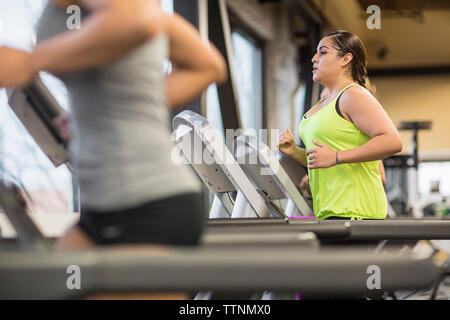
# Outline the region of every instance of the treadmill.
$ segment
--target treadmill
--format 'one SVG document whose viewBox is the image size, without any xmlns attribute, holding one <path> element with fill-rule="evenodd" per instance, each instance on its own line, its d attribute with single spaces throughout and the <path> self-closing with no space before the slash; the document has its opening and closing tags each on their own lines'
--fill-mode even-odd
<svg viewBox="0 0 450 320">
<path fill-rule="evenodd" d="M 252 182 L 252 187 L 265 197 L 265 202 L 270 206 L 274 205 L 274 200 L 283 198 L 288 199 L 288 204 L 284 211 L 278 207 L 277 211 L 283 211 L 281 215 L 255 219 L 257 215 L 242 215 L 231 217 L 236 219 L 214 217 L 207 221 L 207 232 L 232 232 L 236 233 L 245 232 L 257 232 L 261 233 L 286 231 L 301 228 L 311 231 L 314 226 L 323 228 L 313 229 L 325 231 L 325 239 L 343 240 L 344 244 L 354 241 L 405 240 L 413 240 L 450 239 L 450 220 L 439 220 L 431 219 L 427 220 L 409 219 L 351 221 L 353 220 L 324 220 L 308 219 L 313 212 L 290 178 L 297 164 L 298 172 L 302 172 L 303 167 L 299 164 L 289 163 L 289 170 L 279 164 L 276 157 L 262 141 L 258 141 L 255 136 L 245 134 L 236 138 L 235 149 L 236 158 L 242 169 Z M 207 120 L 191 111 L 184 111 L 173 119 L 175 135 L 179 129 L 179 119 L 183 119 L 184 126 L 194 126 L 194 121 L 199 121 L 203 127 L 211 128 Z M 348 228 L 351 233 L 344 237 L 330 233 L 327 238 L 327 227 L 340 227 Z M 218 149 L 227 149 L 221 139 L 216 139 L 215 144 Z M 203 174 L 202 180 L 207 186 L 211 184 L 208 174 Z M 295 217 L 290 216 L 294 206 L 301 216 Z M 243 160 L 253 157 L 258 160 L 254 163 L 249 163 Z M 209 144 L 199 133 L 196 138 L 203 140 L 204 144 Z M 317 234 L 320 239 L 323 233 Z"/>
<path fill-rule="evenodd" d="M 13 221 L 22 242 L 34 244 L 12 250 L 0 250 L 0 299 L 79 299 L 107 293 L 138 293 L 178 291 L 218 291 L 233 297 L 269 289 L 283 292 L 296 291 L 303 297 L 316 299 L 333 297 L 360 298 L 364 297 L 381 298 L 384 293 L 405 290 L 428 289 L 439 283 L 446 271 L 434 263 L 431 259 L 409 254 L 396 255 L 388 254 L 371 254 L 366 251 L 345 249 L 331 250 L 316 250 L 305 247 L 290 247 L 285 245 L 267 246 L 262 245 L 217 247 L 213 246 L 185 247 L 162 247 L 156 251 L 154 246 L 125 246 L 113 249 L 98 248 L 82 252 L 65 252 L 55 250 L 37 230 L 29 227 L 24 202 L 16 188 L 0 183 L 0 204 L 9 216 L 23 217 Z M 379 286 L 370 284 L 374 266 L 379 272 Z M 79 286 L 69 286 L 74 270 L 78 270 Z"/>
<path fill-rule="evenodd" d="M 293 291 L 299 292 L 303 297 L 316 298 L 325 298 L 330 294 L 341 297 L 379 297 L 385 292 L 400 290 L 425 289 L 431 288 L 443 271 L 435 265 L 430 258 L 420 258 L 410 255 L 378 255 L 346 249 L 325 251 L 317 251 L 282 248 L 189 248 L 173 247 L 162 253 L 130 248 L 121 250 L 96 249 L 83 252 L 0 252 L 0 299 L 75 299 L 84 298 L 96 293 L 192 291 L 216 291 L 242 293 L 264 290 Z M 81 272 L 81 289 L 70 290 L 67 285 L 70 275 L 68 271 L 71 266 L 77 266 Z M 381 289 L 369 289 L 368 283 L 372 265 L 380 268 Z"/>
<path fill-rule="evenodd" d="M 64 110 L 49 91 L 38 76 L 28 87 L 21 89 L 7 89 L 8 102 L 11 108 L 41 149 L 55 167 L 66 164 L 72 172 L 69 162 L 69 157 L 66 143 L 56 128 L 53 124 L 54 119 L 65 114 Z"/>
<path fill-rule="evenodd" d="M 236 137 L 234 144 L 234 153 L 237 160 L 243 170 L 253 183 L 259 192 L 263 193 L 272 201 L 283 199 L 287 199 L 287 203 L 284 212 L 287 217 L 302 216 L 315 218 L 312 209 L 303 197 L 279 161 L 277 156 L 273 154 L 269 147 L 251 131 Z"/>
<path fill-rule="evenodd" d="M 173 118 L 174 135 L 176 144 L 184 158 L 192 167 L 204 184 L 214 196 L 209 221 L 255 221 L 268 227 L 263 229 L 253 228 L 246 230 L 242 228 L 219 228 L 220 224 L 208 223 L 204 235 L 211 237 L 222 235 L 227 233 L 236 236 L 240 234 L 266 234 L 270 232 L 280 233 L 285 232 L 312 232 L 320 239 L 332 239 L 337 238 L 344 239 L 350 235 L 350 227 L 344 224 L 334 225 L 320 225 L 316 223 L 289 226 L 285 226 L 289 220 L 287 214 L 275 204 L 270 193 L 254 184 L 247 176 L 240 165 L 222 141 L 220 134 L 210 126 L 209 122 L 201 116 L 189 110 L 185 110 Z M 297 205 L 305 205 L 301 208 L 309 208 L 291 183 L 291 187 L 277 193 L 281 196 L 289 195 L 296 196 L 295 200 Z M 274 223 L 283 228 L 274 229 L 270 225 Z M 237 193 L 236 198 L 232 198 L 232 193 Z M 285 174 L 285 182 L 288 183 L 287 174 Z M 311 208 L 307 210 L 312 214 Z M 276 188 L 281 188 L 281 184 Z"/>
<path fill-rule="evenodd" d="M 405 290 L 429 289 L 438 285 L 448 271 L 434 263 L 431 258 L 410 254 L 375 254 L 360 250 L 340 248 L 336 250 L 313 250 L 307 247 L 271 246 L 239 246 L 217 247 L 212 246 L 186 247 L 166 247 L 162 250 L 153 251 L 143 246 L 124 246 L 119 249 L 93 249 L 82 252 L 66 252 L 54 250 L 38 234 L 33 238 L 19 238 L 43 245 L 17 250 L 0 250 L 0 299 L 73 299 L 88 298 L 101 293 L 138 293 L 178 291 L 192 292 L 201 291 L 214 291 L 233 297 L 269 290 L 281 292 L 298 292 L 303 298 L 324 299 L 331 297 L 360 298 L 364 297 L 381 298 L 384 293 Z M 0 189 L 0 204 L 6 211 L 15 209 L 14 214 L 21 212 L 24 206 L 16 188 L 4 186 Z M 79 286 L 74 288 L 69 285 L 73 270 L 78 270 Z M 374 268 L 379 271 L 379 286 L 370 282 Z M 29 231 L 23 232 L 24 228 L 18 228 L 18 233 L 27 235 Z M 21 219 L 14 226 L 24 223 Z"/>
</svg>

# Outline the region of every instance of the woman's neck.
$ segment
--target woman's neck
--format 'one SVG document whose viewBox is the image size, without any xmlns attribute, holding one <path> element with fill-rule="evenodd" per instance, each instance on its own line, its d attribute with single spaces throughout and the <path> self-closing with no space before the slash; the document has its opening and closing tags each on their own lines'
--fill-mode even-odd
<svg viewBox="0 0 450 320">
<path fill-rule="evenodd" d="M 337 81 L 326 84 L 325 86 L 328 91 L 328 98 L 332 97 L 333 98 L 337 96 L 341 90 L 342 90 L 349 85 L 356 82 L 351 78 L 349 78 L 345 77 L 338 80 Z"/>
</svg>

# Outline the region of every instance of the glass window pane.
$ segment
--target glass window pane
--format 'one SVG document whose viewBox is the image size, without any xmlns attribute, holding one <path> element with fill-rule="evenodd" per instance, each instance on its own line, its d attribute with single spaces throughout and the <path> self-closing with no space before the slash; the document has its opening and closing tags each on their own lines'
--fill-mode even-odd
<svg viewBox="0 0 450 320">
<path fill-rule="evenodd" d="M 263 110 L 262 101 L 262 49 L 253 42 L 248 39 L 248 36 L 244 36 L 239 32 L 232 32 L 233 58 L 233 64 L 235 72 L 239 101 L 240 111 L 242 123 L 244 129 L 262 129 L 262 114 Z"/>
<path fill-rule="evenodd" d="M 295 94 L 294 99 L 294 112 L 295 118 L 294 125 L 295 125 L 293 134 L 296 140 L 296 143 L 299 144 L 301 139 L 300 138 L 298 130 L 300 122 L 301 122 L 303 114 L 304 114 L 304 101 L 305 97 L 306 87 L 305 85 L 300 85 Z"/>
<path fill-rule="evenodd" d="M 162 10 L 168 13 L 173 14 L 174 10 L 173 5 L 173 0 L 160 0 L 160 3 Z"/>
<path fill-rule="evenodd" d="M 206 99 L 206 110 L 207 118 L 213 128 L 217 129 L 221 134 L 224 141 L 224 130 L 222 118 L 217 90 L 217 86 L 215 84 L 211 84 L 207 90 Z"/>
<path fill-rule="evenodd" d="M 173 5 L 173 0 L 160 0 L 160 4 L 163 11 L 169 14 L 173 14 L 174 10 Z M 164 62 L 164 67 L 163 65 L 164 71 L 167 75 L 168 74 L 172 71 L 172 65 L 168 59 L 167 58 Z"/>
<path fill-rule="evenodd" d="M 429 195 L 431 190 L 432 184 L 435 182 L 439 182 L 439 188 L 441 196 L 450 196 L 450 162 L 430 162 L 428 163 L 420 163 L 419 166 L 418 173 L 419 193 L 423 196 Z"/>
</svg>

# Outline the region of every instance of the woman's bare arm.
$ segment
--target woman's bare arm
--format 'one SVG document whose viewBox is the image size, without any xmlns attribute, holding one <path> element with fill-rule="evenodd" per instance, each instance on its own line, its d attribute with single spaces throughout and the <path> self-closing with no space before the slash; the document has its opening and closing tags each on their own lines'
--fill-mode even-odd
<svg viewBox="0 0 450 320">
<path fill-rule="evenodd" d="M 166 83 L 166 87 L 168 103 L 169 107 L 176 107 L 188 102 L 197 96 L 213 82 L 222 83 L 227 80 L 227 70 L 225 62 L 223 58 L 216 48 L 211 43 L 209 47 L 203 42 L 197 30 L 176 13 L 172 16 L 168 16 L 167 30 L 170 41 L 170 60 L 174 67 L 173 72 L 167 76 Z"/>
<path fill-rule="evenodd" d="M 302 148 L 296 146 L 294 137 L 288 128 L 279 136 L 278 146 L 279 150 L 304 166 L 307 167 L 306 149 Z"/>
<path fill-rule="evenodd" d="M 289 156 L 301 164 L 305 167 L 309 166 L 307 165 L 306 150 L 303 148 L 295 146 L 295 148 L 294 152 Z"/>
<path fill-rule="evenodd" d="M 60 74 L 73 71 L 86 69 L 112 62 L 157 34 L 164 28 L 164 16 L 156 0 L 80 0 L 76 1 L 64 0 L 53 0 L 56 5 L 63 6 L 77 4 L 91 11 L 91 15 L 83 21 L 80 30 L 70 30 L 39 44 L 32 53 L 32 65 L 35 72 L 45 70 L 55 74 Z"/>
<path fill-rule="evenodd" d="M 399 134 L 395 126 L 392 121 L 378 101 L 370 94 L 361 88 L 351 88 L 342 95 L 340 102 L 341 110 L 348 114 L 355 126 L 371 138 L 368 142 L 354 149 L 339 151 L 339 163 L 350 163 L 379 160 L 383 159 L 402 150 L 402 142 Z"/>
</svg>

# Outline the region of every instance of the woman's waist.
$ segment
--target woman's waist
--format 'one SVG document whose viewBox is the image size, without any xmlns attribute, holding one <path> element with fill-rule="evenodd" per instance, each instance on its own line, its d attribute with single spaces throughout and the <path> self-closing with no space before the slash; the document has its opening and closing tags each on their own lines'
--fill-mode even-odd
<svg viewBox="0 0 450 320">
<path fill-rule="evenodd" d="M 328 216 L 341 216 L 351 218 L 384 218 L 387 212 L 387 198 L 384 189 L 374 188 L 376 189 L 345 189 L 340 192 L 324 192 L 324 190 L 313 195 L 314 209 L 316 216 L 322 219 Z"/>
<path fill-rule="evenodd" d="M 345 165 L 338 165 L 341 170 L 335 170 L 334 172 L 326 169 L 317 169 L 309 170 L 309 178 L 311 191 L 314 195 L 318 193 L 331 195 L 336 194 L 340 194 L 344 192 L 355 194 L 362 192 L 383 192 L 384 190 L 380 174 L 378 170 L 378 166 L 374 163 L 360 170 L 357 166 L 350 166 L 345 169 Z"/>
<path fill-rule="evenodd" d="M 310 175 L 310 179 L 331 180 L 335 180 L 346 181 L 351 180 L 352 182 L 357 181 L 363 182 L 368 178 L 372 178 L 379 177 L 379 172 L 378 168 L 379 164 L 379 160 L 373 160 L 375 161 L 370 161 L 350 163 L 344 163 L 338 164 L 327 168 L 309 169 L 308 167 L 308 174 Z"/>
</svg>

